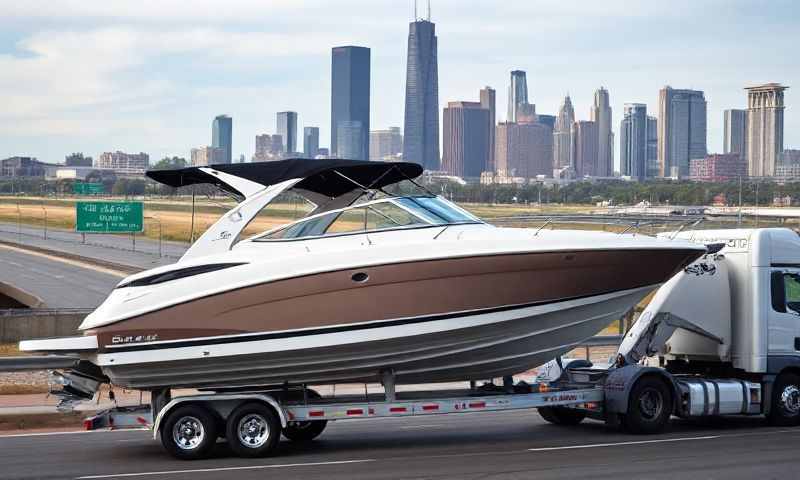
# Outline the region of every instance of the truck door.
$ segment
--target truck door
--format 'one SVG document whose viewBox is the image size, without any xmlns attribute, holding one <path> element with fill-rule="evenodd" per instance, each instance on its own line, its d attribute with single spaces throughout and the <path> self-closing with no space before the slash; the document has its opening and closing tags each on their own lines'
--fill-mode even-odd
<svg viewBox="0 0 800 480">
<path fill-rule="evenodd" d="M 795 269 L 773 270 L 771 277 L 772 315 L 769 328 L 769 354 L 797 354 L 800 350 L 800 269 Z"/>
</svg>

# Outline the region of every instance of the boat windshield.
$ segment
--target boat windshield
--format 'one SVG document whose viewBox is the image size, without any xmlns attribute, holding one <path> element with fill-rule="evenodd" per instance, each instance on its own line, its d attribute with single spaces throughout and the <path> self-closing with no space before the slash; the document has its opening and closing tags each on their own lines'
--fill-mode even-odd
<svg viewBox="0 0 800 480">
<path fill-rule="evenodd" d="M 386 230 L 458 224 L 481 223 L 479 219 L 468 212 L 440 197 L 428 196 L 410 196 L 385 198 L 354 205 L 346 208 L 330 211 L 307 217 L 282 227 L 269 231 L 253 240 L 257 241 L 270 241 L 295 239 Z"/>
</svg>

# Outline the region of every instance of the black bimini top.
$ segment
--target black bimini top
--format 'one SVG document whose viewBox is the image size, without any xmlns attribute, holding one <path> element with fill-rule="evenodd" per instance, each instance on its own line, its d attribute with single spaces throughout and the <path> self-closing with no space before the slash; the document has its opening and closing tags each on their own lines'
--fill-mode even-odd
<svg viewBox="0 0 800 480">
<path fill-rule="evenodd" d="M 394 163 L 336 159 L 289 159 L 267 162 L 209 165 L 208 168 L 246 179 L 266 186 L 276 184 L 293 178 L 304 178 L 293 187 L 303 189 L 333 198 L 359 188 L 353 181 L 364 187 L 378 189 L 404 180 L 418 177 L 424 171 L 419 164 L 407 162 Z M 145 172 L 148 177 L 161 183 L 173 187 L 179 187 L 197 184 L 213 184 L 231 193 L 241 196 L 239 192 L 212 174 L 199 170 L 203 167 L 189 167 L 175 170 L 152 170 Z"/>
</svg>

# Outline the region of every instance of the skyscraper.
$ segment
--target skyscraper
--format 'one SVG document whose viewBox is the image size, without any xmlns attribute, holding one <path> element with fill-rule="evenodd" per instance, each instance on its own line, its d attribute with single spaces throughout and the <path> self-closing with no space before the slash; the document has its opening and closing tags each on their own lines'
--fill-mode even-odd
<svg viewBox="0 0 800 480">
<path fill-rule="evenodd" d="M 303 152 L 306 158 L 314 158 L 318 155 L 319 147 L 319 127 L 304 127 L 304 145 Z"/>
<path fill-rule="evenodd" d="M 540 123 L 521 123 L 506 122 L 497 124 L 496 131 L 496 149 L 497 173 L 503 176 L 520 177 L 529 179 L 541 175 L 552 177 L 553 171 L 553 131 L 548 125 Z"/>
<path fill-rule="evenodd" d="M 479 178 L 482 172 L 487 171 L 489 159 L 489 136 L 488 132 L 490 112 L 478 102 L 449 102 L 447 107 L 443 111 L 443 152 L 441 169 L 452 175 L 469 178 Z"/>
<path fill-rule="evenodd" d="M 439 156 L 438 86 L 437 38 L 435 34 L 435 24 L 430 21 L 430 14 L 427 19 L 415 19 L 409 26 L 407 70 L 405 104 L 404 139 L 403 156 L 404 160 L 421 164 L 426 170 L 438 170 L 440 161 Z"/>
<path fill-rule="evenodd" d="M 598 176 L 598 132 L 597 123 L 592 121 L 574 121 L 571 133 L 571 165 L 573 166 L 578 177 L 591 177 Z"/>
<path fill-rule="evenodd" d="M 332 48 L 331 105 L 331 154 L 343 158 L 365 160 L 369 158 L 369 143 L 368 134 L 370 126 L 370 49 L 365 47 L 351 46 L 344 46 Z M 363 156 L 357 158 L 346 157 L 338 151 L 338 130 L 341 122 L 359 122 L 364 130 L 359 135 L 363 144 L 358 148 L 349 148 L 349 151 L 361 151 Z"/>
<path fill-rule="evenodd" d="M 655 178 L 659 176 L 660 170 L 658 160 L 658 123 L 656 117 L 648 115 L 647 118 L 647 151 L 646 155 L 647 171 L 647 178 Z"/>
<path fill-rule="evenodd" d="M 212 127 L 212 147 L 220 148 L 225 152 L 222 164 L 223 163 L 232 163 L 232 117 L 225 115 L 219 115 L 213 120 Z"/>
<path fill-rule="evenodd" d="M 746 158 L 750 176 L 757 177 L 774 175 L 778 157 L 783 150 L 784 120 L 784 90 L 789 88 L 776 83 L 770 83 L 763 85 L 747 88 L 748 102 L 746 149 L 747 153 Z"/>
<path fill-rule="evenodd" d="M 297 113 L 292 111 L 277 112 L 277 133 L 282 137 L 284 150 L 288 155 L 297 151 Z"/>
<path fill-rule="evenodd" d="M 370 132 L 370 160 L 375 161 L 385 161 L 390 160 L 394 161 L 398 160 L 398 154 L 402 154 L 403 142 L 403 137 L 399 127 L 391 127 L 386 130 L 378 130 Z"/>
<path fill-rule="evenodd" d="M 551 130 L 555 128 L 556 116 L 554 115 L 541 114 L 537 114 L 537 121 L 550 127 L 552 129 Z"/>
<path fill-rule="evenodd" d="M 598 167 L 597 176 L 606 177 L 613 177 L 614 167 L 613 143 L 614 137 L 612 130 L 612 111 L 609 101 L 609 92 L 602 87 L 594 93 L 594 102 L 590 112 L 590 120 L 596 122 L 598 133 Z"/>
<path fill-rule="evenodd" d="M 704 158 L 707 152 L 706 134 L 707 130 L 706 119 L 706 102 L 703 91 L 680 89 L 676 89 L 666 86 L 659 91 L 658 144 L 658 156 L 660 167 L 660 175 L 666 177 L 678 175 L 682 177 L 689 175 L 689 159 Z"/>
<path fill-rule="evenodd" d="M 487 171 L 495 171 L 495 139 L 496 131 L 495 127 L 496 123 L 496 91 L 487 85 L 486 87 L 480 90 L 480 101 L 482 108 L 489 109 L 489 126 L 488 130 L 489 138 L 489 158 L 487 167 Z"/>
<path fill-rule="evenodd" d="M 568 94 L 560 108 L 555 122 L 553 147 L 554 155 L 553 168 L 556 169 L 571 166 L 575 166 L 570 163 L 571 151 L 571 131 L 574 121 L 574 110 Z"/>
<path fill-rule="evenodd" d="M 338 153 L 335 157 L 345 159 L 366 160 L 364 149 L 364 139 L 366 132 L 360 121 L 339 121 L 337 128 L 337 145 Z"/>
<path fill-rule="evenodd" d="M 723 149 L 724 153 L 738 153 L 744 158 L 746 154 L 746 136 L 747 132 L 746 127 L 747 110 L 730 109 L 724 111 L 724 136 Z"/>
<path fill-rule="evenodd" d="M 620 160 L 621 174 L 641 181 L 647 177 L 648 125 L 648 119 L 646 105 L 639 103 L 629 103 L 624 105 L 624 116 L 620 126 Z"/>
<path fill-rule="evenodd" d="M 517 114 L 520 106 L 528 104 L 528 93 L 526 75 L 526 71 L 515 70 L 510 72 L 510 83 L 508 93 L 508 105 L 507 122 L 517 122 L 518 120 Z"/>
</svg>

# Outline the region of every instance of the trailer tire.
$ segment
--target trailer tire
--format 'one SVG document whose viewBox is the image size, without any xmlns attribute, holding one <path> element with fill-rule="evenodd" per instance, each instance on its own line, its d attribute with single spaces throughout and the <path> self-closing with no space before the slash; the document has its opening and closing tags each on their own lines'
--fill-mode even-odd
<svg viewBox="0 0 800 480">
<path fill-rule="evenodd" d="M 771 425 L 780 426 L 796 426 L 800 425 L 800 376 L 794 373 L 786 373 L 779 375 L 773 386 L 770 410 L 768 420 Z"/>
<path fill-rule="evenodd" d="M 281 423 L 275 411 L 269 406 L 256 402 L 250 402 L 240 406 L 231 413 L 226 422 L 226 439 L 233 452 L 240 457 L 251 458 L 267 456 L 273 452 L 278 443 L 281 433 Z"/>
<path fill-rule="evenodd" d="M 574 409 L 555 406 L 557 407 L 542 407 L 538 408 L 539 413 L 542 418 L 548 422 L 556 425 L 571 426 L 581 423 L 586 417 L 586 413 Z"/>
<path fill-rule="evenodd" d="M 313 421 L 309 421 L 291 422 L 282 432 L 284 437 L 291 441 L 300 443 L 305 442 L 310 442 L 320 435 L 325 429 L 327 424 L 327 420 L 315 420 Z"/>
<path fill-rule="evenodd" d="M 218 435 L 218 419 L 208 410 L 197 404 L 190 404 L 175 408 L 166 418 L 160 432 L 162 444 L 169 453 L 178 459 L 187 460 L 201 459 L 207 457 L 215 445 Z"/>
<path fill-rule="evenodd" d="M 622 424 L 627 432 L 635 434 L 651 434 L 658 433 L 664 430 L 671 416 L 673 409 L 673 402 L 672 391 L 662 379 L 655 376 L 643 376 L 635 384 L 630 393 L 627 412 L 622 417 Z"/>
</svg>

